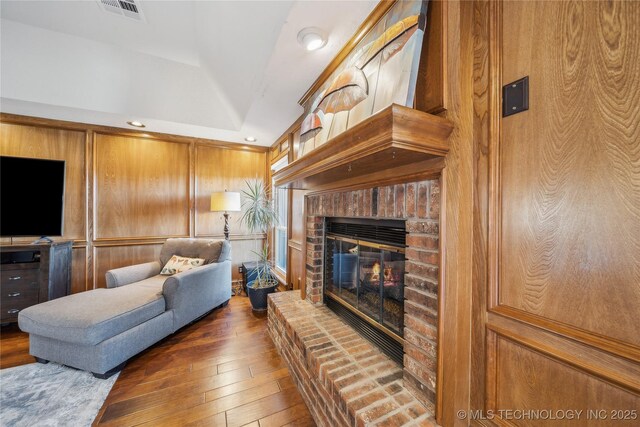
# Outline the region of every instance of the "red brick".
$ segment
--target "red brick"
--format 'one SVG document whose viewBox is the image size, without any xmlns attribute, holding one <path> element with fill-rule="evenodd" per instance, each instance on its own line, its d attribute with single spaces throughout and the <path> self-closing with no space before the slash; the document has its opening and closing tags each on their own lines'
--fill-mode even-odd
<svg viewBox="0 0 640 427">
<path fill-rule="evenodd" d="M 393 395 L 403 391 L 404 389 L 400 381 L 395 381 L 386 386 L 384 389 L 388 394 Z"/>
<path fill-rule="evenodd" d="M 353 416 L 360 410 L 378 401 L 381 401 L 388 398 L 384 392 L 380 390 L 375 390 L 359 398 L 353 400 L 347 403 L 348 410 Z"/>
<path fill-rule="evenodd" d="M 431 186 L 428 217 L 434 219 L 439 218 L 440 212 L 440 185 L 439 180 L 435 180 L 431 182 Z"/>
<path fill-rule="evenodd" d="M 423 306 L 418 305 L 413 303 L 409 300 L 405 300 L 404 309 L 405 307 L 405 315 L 412 316 L 421 320 L 437 328 L 438 325 L 437 320 L 437 313 L 430 310 Z"/>
<path fill-rule="evenodd" d="M 427 218 L 428 211 L 429 191 L 429 182 L 421 182 L 417 184 L 417 216 L 420 218 Z"/>
<path fill-rule="evenodd" d="M 356 415 L 358 426 L 364 426 L 394 411 L 399 409 L 399 405 L 395 401 L 391 400 L 386 400 L 366 409 L 363 410 Z"/>
<path fill-rule="evenodd" d="M 430 279 L 436 282 L 439 280 L 439 268 L 435 266 L 429 264 L 425 264 L 409 260 L 405 264 L 405 269 L 406 273 L 425 278 Z"/>
<path fill-rule="evenodd" d="M 337 358 L 341 356 L 336 356 L 336 359 L 322 364 L 319 368 L 320 380 L 322 381 L 326 381 L 328 371 L 334 371 L 350 364 L 351 362 L 350 358 L 345 357 Z"/>
<path fill-rule="evenodd" d="M 365 191 L 363 190 L 358 190 L 357 193 L 357 217 L 361 217 L 365 216 L 364 211 L 364 195 Z"/>
<path fill-rule="evenodd" d="M 416 334 L 410 330 L 405 330 L 404 338 L 408 342 L 416 346 L 421 349 L 430 356 L 434 358 L 436 357 L 436 351 L 437 347 L 436 343 L 421 336 Z"/>
<path fill-rule="evenodd" d="M 379 195 L 379 190 L 377 187 L 370 190 L 372 191 L 371 208 L 372 209 L 371 216 L 373 217 L 377 217 L 378 215 L 378 209 L 379 201 L 378 203 Z"/>
<path fill-rule="evenodd" d="M 405 217 L 405 184 L 400 184 L 395 186 L 395 190 L 396 194 L 395 199 L 395 215 L 397 218 L 401 218 Z"/>
<path fill-rule="evenodd" d="M 430 293 L 420 291 L 410 287 L 405 287 L 404 292 L 405 298 L 413 302 L 424 306 L 436 311 L 438 310 L 438 303 L 437 296 Z"/>
<path fill-rule="evenodd" d="M 371 195 L 372 191 L 371 189 L 367 189 L 363 191 L 363 216 L 365 217 L 369 217 L 372 215 L 371 212 Z"/>
<path fill-rule="evenodd" d="M 401 406 L 403 406 L 407 404 L 412 402 L 414 398 L 411 394 L 406 391 L 397 394 L 393 396 L 394 400 Z"/>
<path fill-rule="evenodd" d="M 420 425 L 432 415 L 427 411 L 436 399 L 430 384 L 436 372 L 424 363 L 425 357 L 413 342 L 426 339 L 418 333 L 406 330 L 407 366 L 405 371 L 342 322 L 325 306 L 314 308 L 306 301 L 299 300 L 299 292 L 282 292 L 269 296 L 269 334 L 273 339 L 278 351 L 286 362 L 304 400 L 317 423 L 328 425 L 351 425 L 369 423 L 373 425 L 393 425 L 411 420 Z M 411 318 L 412 314 L 432 312 L 428 309 L 408 301 L 409 310 L 407 316 L 418 330 L 425 330 L 424 322 Z M 349 351 L 360 351 L 351 356 L 340 347 L 331 347 L 339 339 Z M 353 404 L 358 401 L 360 411 L 356 413 Z M 308 364 L 302 353 L 308 353 Z M 294 337 L 297 343 L 293 345 L 290 337 Z M 332 381 L 322 381 L 330 376 Z M 327 350 L 333 353 L 324 354 Z"/>
<path fill-rule="evenodd" d="M 408 235 L 407 234 L 406 244 L 411 247 L 412 246 L 417 248 L 415 249 L 424 249 L 439 250 L 439 238 L 434 236 L 422 234 L 413 233 Z"/>
<path fill-rule="evenodd" d="M 413 418 L 418 418 L 428 413 L 428 411 L 423 407 L 419 405 L 415 404 L 414 404 L 407 408 L 406 410 L 406 414 L 407 413 Z"/>
<path fill-rule="evenodd" d="M 408 247 L 405 253 L 406 258 L 410 260 L 418 261 L 422 263 L 434 265 L 439 265 L 439 252 L 435 251 L 420 250 L 414 247 Z"/>
<path fill-rule="evenodd" d="M 401 370 L 397 370 L 397 371 L 387 374 L 376 379 L 377 383 L 381 385 L 382 386 L 384 386 L 398 379 L 402 378 L 402 372 Z"/>
<path fill-rule="evenodd" d="M 330 382 L 354 372 L 357 367 L 354 363 L 349 363 L 347 364 L 326 372 L 326 377 Z"/>
<path fill-rule="evenodd" d="M 390 416 L 381 420 L 376 420 L 372 425 L 379 427 L 399 427 L 409 423 L 411 419 L 409 416 L 402 412 L 398 412 Z"/>
<path fill-rule="evenodd" d="M 374 389 L 377 388 L 377 384 L 371 381 L 367 381 L 350 387 L 347 387 L 340 391 L 340 395 L 345 402 L 361 398 Z"/>
<path fill-rule="evenodd" d="M 428 410 L 433 412 L 435 405 L 435 392 L 430 389 L 428 385 L 424 384 L 407 370 L 404 370 L 404 385 L 413 396 L 424 406 L 418 405 L 414 408 L 412 404 L 409 410 L 408 408 L 407 413 L 413 418 L 417 418 L 427 413 Z"/>
<path fill-rule="evenodd" d="M 341 204 L 341 200 L 340 193 L 332 193 L 331 198 L 332 196 L 333 202 L 333 215 L 338 215 L 340 208 Z"/>
<path fill-rule="evenodd" d="M 420 379 L 423 384 L 427 384 L 430 388 L 430 389 L 435 390 L 436 386 L 436 375 L 435 371 L 424 369 L 420 364 L 410 357 L 405 357 L 405 371 L 411 372 L 416 378 Z"/>
<path fill-rule="evenodd" d="M 416 213 L 416 186 L 413 182 L 406 185 L 406 195 L 405 199 L 406 213 L 406 218 L 411 218 L 415 217 Z"/>
<path fill-rule="evenodd" d="M 386 191 L 386 187 L 378 187 L 378 198 L 377 196 L 378 202 L 378 206 L 377 211 L 378 217 L 385 217 L 387 216 L 386 207 L 387 202 Z"/>
<path fill-rule="evenodd" d="M 411 274 L 405 274 L 405 286 L 414 288 L 429 292 L 436 295 L 438 294 L 438 285 L 437 281 L 433 281 L 433 279 L 429 279 L 422 277 L 415 276 Z"/>
<path fill-rule="evenodd" d="M 357 383 L 367 378 L 365 374 L 359 371 L 347 376 L 337 379 L 334 383 L 334 385 L 338 390 L 352 384 Z"/>
<path fill-rule="evenodd" d="M 439 222 L 434 220 L 422 220 L 410 219 L 406 221 L 406 228 L 407 232 L 412 233 L 417 233 L 435 235 L 439 235 Z"/>
<path fill-rule="evenodd" d="M 388 186 L 385 191 L 387 199 L 386 200 L 386 214 L 385 216 L 389 218 L 394 218 L 395 216 L 395 187 L 393 186 Z"/>
<path fill-rule="evenodd" d="M 430 339 L 435 342 L 437 341 L 437 330 L 434 326 L 424 322 L 417 318 L 405 314 L 404 319 L 404 327 L 411 330 L 416 333 Z"/>
</svg>

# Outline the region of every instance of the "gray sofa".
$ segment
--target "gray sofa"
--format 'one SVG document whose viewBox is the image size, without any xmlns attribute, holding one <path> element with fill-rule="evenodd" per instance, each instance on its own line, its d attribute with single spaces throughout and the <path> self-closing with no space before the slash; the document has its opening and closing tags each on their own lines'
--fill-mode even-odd
<svg viewBox="0 0 640 427">
<path fill-rule="evenodd" d="M 229 242 L 225 240 L 182 238 L 171 238 L 164 243 L 158 260 L 111 270 L 106 273 L 107 289 L 97 289 L 67 296 L 29 307 L 19 313 L 18 320 L 20 329 L 29 333 L 30 353 L 40 362 L 52 361 L 91 372 L 97 377 L 105 379 L 121 369 L 128 359 L 160 340 L 218 307 L 226 305 L 231 297 L 231 251 Z M 158 274 L 172 255 L 205 259 L 204 265 L 169 276 Z"/>
</svg>

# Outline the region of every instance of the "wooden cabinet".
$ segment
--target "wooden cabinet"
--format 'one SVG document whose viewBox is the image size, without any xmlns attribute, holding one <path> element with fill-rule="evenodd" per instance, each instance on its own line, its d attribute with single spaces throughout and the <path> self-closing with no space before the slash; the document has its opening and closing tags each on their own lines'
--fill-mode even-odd
<svg viewBox="0 0 640 427">
<path fill-rule="evenodd" d="M 70 294 L 71 262 L 71 240 L 48 244 L 0 246 L 1 261 L 0 272 L 0 322 L 5 323 L 17 321 L 19 311 L 29 306 Z"/>
</svg>

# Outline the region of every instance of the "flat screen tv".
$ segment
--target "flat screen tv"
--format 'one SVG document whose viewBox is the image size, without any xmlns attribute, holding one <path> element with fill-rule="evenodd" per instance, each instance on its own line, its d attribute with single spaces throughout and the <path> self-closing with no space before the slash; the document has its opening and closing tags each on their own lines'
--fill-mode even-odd
<svg viewBox="0 0 640 427">
<path fill-rule="evenodd" d="M 0 156 L 0 235 L 4 237 L 33 236 L 42 237 L 61 236 L 63 231 L 64 192 L 65 184 L 65 161 L 5 156 Z"/>
</svg>

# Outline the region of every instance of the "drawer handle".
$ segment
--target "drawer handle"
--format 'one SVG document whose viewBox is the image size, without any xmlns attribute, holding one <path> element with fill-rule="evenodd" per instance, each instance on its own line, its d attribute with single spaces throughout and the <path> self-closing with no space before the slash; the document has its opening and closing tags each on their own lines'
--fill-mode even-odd
<svg viewBox="0 0 640 427">
<path fill-rule="evenodd" d="M 9 314 L 15 314 L 19 312 L 21 310 L 17 309 L 11 309 L 6 312 Z"/>
<path fill-rule="evenodd" d="M 12 276 L 14 277 L 9 277 L 9 280 L 18 280 L 22 279 L 22 276 Z"/>
<path fill-rule="evenodd" d="M 8 295 L 8 297 L 16 297 L 21 295 L 21 293 L 19 292 L 10 292 Z"/>
</svg>

